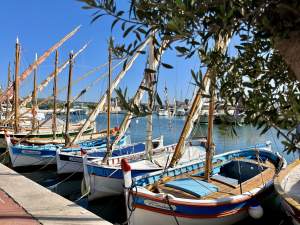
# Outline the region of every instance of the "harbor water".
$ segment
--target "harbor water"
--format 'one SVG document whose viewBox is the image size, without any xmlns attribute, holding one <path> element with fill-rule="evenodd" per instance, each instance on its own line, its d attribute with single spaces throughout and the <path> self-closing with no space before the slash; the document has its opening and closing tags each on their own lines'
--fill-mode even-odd
<svg viewBox="0 0 300 225">
<path fill-rule="evenodd" d="M 59 194 L 79 204 L 114 224 L 120 224 L 126 220 L 125 213 L 125 204 L 122 196 L 111 197 L 98 200 L 89 203 L 86 198 L 81 198 L 81 193 L 80 191 L 82 178 L 82 174 L 72 174 L 72 176 L 57 176 L 54 166 L 54 168 L 39 169 L 26 171 L 23 169 L 18 171 L 27 177 L 33 180 Z M 227 151 L 262 143 L 269 141 L 271 142 L 273 151 L 277 151 L 285 157 L 289 163 L 300 156 L 291 154 L 287 155 L 284 151 L 284 147 L 281 143 L 281 140 L 277 138 L 275 130 L 270 130 L 263 135 L 260 135 L 260 131 L 249 125 L 232 125 L 215 124 L 213 132 L 213 139 L 216 146 L 216 154 L 222 153 Z M 175 117 L 171 118 L 165 117 L 160 117 L 153 115 L 153 138 L 164 135 L 164 144 L 171 144 L 177 142 L 186 118 L 184 117 Z M 274 207 L 264 210 L 264 215 L 262 219 L 256 220 L 249 218 L 239 223 L 239 225 L 262 225 L 266 224 L 283 225 L 287 225 L 291 224 L 286 216 L 281 212 L 279 203 L 276 198 L 272 198 L 271 203 Z M 132 143 L 145 141 L 146 131 L 146 118 L 134 118 L 127 133 L 131 138 Z M 101 130 L 106 128 L 107 118 L 105 114 L 100 114 L 97 119 L 97 130 Z M 111 119 L 111 127 L 118 127 L 122 121 L 124 114 L 112 114 Z M 206 136 L 207 124 L 202 124 L 197 126 L 197 135 Z M 237 136 L 233 133 L 234 128 Z"/>
</svg>

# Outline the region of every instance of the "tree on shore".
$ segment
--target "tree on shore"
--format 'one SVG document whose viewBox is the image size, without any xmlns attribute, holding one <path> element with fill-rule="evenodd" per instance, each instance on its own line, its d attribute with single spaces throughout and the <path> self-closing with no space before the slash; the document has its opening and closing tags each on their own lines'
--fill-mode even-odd
<svg viewBox="0 0 300 225">
<path fill-rule="evenodd" d="M 156 36 L 153 40 L 156 51 L 164 40 L 170 40 L 166 48 L 175 49 L 179 55 L 187 60 L 195 54 L 199 56 L 201 63 L 198 70 L 191 72 L 195 80 L 201 82 L 203 67 L 209 68 L 216 65 L 218 78 L 216 84 L 220 91 L 220 95 L 228 104 L 235 105 L 238 101 L 244 106 L 247 120 L 262 129 L 262 133 L 267 132 L 273 126 L 279 134 L 285 138 L 284 143 L 288 152 L 299 150 L 297 144 L 300 139 L 300 134 L 295 132 L 300 120 L 300 84 L 300 2 L 296 0 L 171 0 L 130 0 L 127 9 L 119 7 L 121 1 L 107 0 L 78 0 L 85 3 L 82 8 L 96 10 L 92 22 L 104 16 L 110 16 L 114 18 L 110 28 L 122 30 L 124 38 L 133 39 L 131 43 L 120 45 L 118 49 L 129 55 L 134 53 L 138 46 L 155 30 Z M 237 54 L 233 56 L 212 50 L 210 47 L 219 35 L 223 36 L 228 35 L 239 39 L 239 44 L 235 47 Z M 167 68 L 172 68 L 171 64 L 161 63 Z"/>
</svg>

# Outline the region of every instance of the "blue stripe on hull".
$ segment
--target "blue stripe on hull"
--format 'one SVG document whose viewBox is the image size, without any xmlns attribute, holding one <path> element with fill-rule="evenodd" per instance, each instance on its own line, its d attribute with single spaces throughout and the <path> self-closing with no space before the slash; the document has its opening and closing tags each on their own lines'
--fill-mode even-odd
<svg viewBox="0 0 300 225">
<path fill-rule="evenodd" d="M 39 157 L 54 156 L 56 155 L 56 148 L 51 148 L 47 149 L 47 148 L 42 149 L 26 148 L 22 147 L 18 147 L 14 146 L 15 147 L 11 147 L 14 155 L 27 155 Z"/>
</svg>

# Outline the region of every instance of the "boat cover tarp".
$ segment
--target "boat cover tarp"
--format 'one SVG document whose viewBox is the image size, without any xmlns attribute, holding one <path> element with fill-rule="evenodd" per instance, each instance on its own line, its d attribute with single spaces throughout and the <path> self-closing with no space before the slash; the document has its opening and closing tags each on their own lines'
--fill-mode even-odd
<svg viewBox="0 0 300 225">
<path fill-rule="evenodd" d="M 183 179 L 179 179 L 165 183 L 165 187 L 169 187 L 186 192 L 197 197 L 202 197 L 206 196 L 210 194 L 218 191 L 218 187 L 210 183 L 204 182 L 206 181 L 197 180 L 190 178 L 181 178 Z"/>
</svg>

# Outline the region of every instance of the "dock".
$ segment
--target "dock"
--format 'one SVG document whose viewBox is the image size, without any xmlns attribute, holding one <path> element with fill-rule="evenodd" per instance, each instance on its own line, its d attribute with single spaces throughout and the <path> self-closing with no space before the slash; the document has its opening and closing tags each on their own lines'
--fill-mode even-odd
<svg viewBox="0 0 300 225">
<path fill-rule="evenodd" d="M 52 225 L 113 225 L 98 216 L 76 204 L 51 191 L 46 188 L 41 186 L 20 174 L 1 164 L 0 165 L 0 224 L 5 225 L 19 224 L 26 225 L 33 225 L 37 224 Z"/>
</svg>

